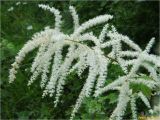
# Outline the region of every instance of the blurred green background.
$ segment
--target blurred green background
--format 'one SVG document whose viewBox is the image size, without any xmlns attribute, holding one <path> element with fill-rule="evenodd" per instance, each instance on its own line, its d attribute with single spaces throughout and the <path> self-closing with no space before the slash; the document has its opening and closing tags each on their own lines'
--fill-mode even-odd
<svg viewBox="0 0 160 120">
<path fill-rule="evenodd" d="M 63 21 L 62 30 L 66 33 L 72 33 L 73 29 L 72 19 L 68 9 L 69 5 L 73 5 L 76 9 L 80 19 L 80 23 L 82 23 L 89 19 L 94 17 L 98 15 L 106 14 L 110 14 L 114 16 L 113 20 L 110 23 L 115 25 L 119 32 L 128 36 L 143 48 L 144 48 L 147 43 L 151 37 L 156 37 L 156 43 L 152 51 L 153 53 L 158 54 L 159 36 L 159 1 L 119 1 L 115 2 L 111 1 L 78 1 L 74 0 L 66 1 L 55 1 L 50 2 L 40 1 L 37 0 L 32 2 L 20 1 L 22 2 L 14 1 L 1 1 L 1 44 L 0 42 L 1 52 L 0 59 L 2 64 L 1 65 L 1 83 L 1 118 L 4 119 L 18 118 L 19 119 L 37 119 L 68 119 L 71 113 L 72 108 L 79 93 L 82 87 L 86 74 L 80 78 L 74 73 L 68 76 L 67 81 L 65 88 L 65 93 L 61 98 L 61 104 L 58 104 L 58 108 L 53 108 L 54 104 L 53 103 L 54 99 L 47 97 L 43 99 L 41 98 L 42 92 L 41 88 L 39 86 L 39 80 L 29 87 L 27 87 L 27 82 L 31 74 L 29 71 L 30 66 L 33 60 L 35 53 L 30 53 L 23 63 L 20 69 L 15 82 L 11 84 L 8 83 L 8 72 L 10 65 L 14 60 L 14 58 L 18 51 L 22 48 L 23 44 L 27 42 L 32 36 L 36 32 L 42 31 L 44 27 L 49 26 L 54 27 L 54 16 L 49 12 L 38 8 L 38 4 L 41 3 L 48 4 L 60 10 L 63 17 Z M 106 97 L 103 96 L 98 99 L 90 98 L 91 99 L 86 99 L 80 110 L 77 114 L 76 119 L 108 119 L 108 117 L 116 106 L 117 98 L 118 94 L 110 92 Z M 123 74 L 120 68 L 116 68 L 118 67 L 113 65 L 108 68 L 115 72 L 109 73 L 108 81 L 115 79 L 118 75 Z M 146 109 L 140 100 L 137 104 L 139 114 L 146 113 L 147 115 Z M 144 93 L 149 97 L 151 97 L 151 92 L 146 88 L 142 86 L 139 88 L 134 87 L 137 89 L 143 89 Z M 91 29 L 98 35 L 103 25 L 100 25 Z M 131 113 L 128 107 L 127 113 L 125 117 L 128 119 Z"/>
</svg>

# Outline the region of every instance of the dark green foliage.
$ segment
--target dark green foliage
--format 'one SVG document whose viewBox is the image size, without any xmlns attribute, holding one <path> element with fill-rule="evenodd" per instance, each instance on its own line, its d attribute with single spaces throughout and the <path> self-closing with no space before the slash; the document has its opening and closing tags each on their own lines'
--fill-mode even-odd
<svg viewBox="0 0 160 120">
<path fill-rule="evenodd" d="M 126 34 L 142 47 L 144 47 L 151 37 L 155 36 L 157 41 L 159 40 L 158 31 L 158 15 L 159 17 L 158 8 L 158 1 L 150 2 L 133 2 L 93 1 L 92 2 L 86 1 L 75 1 L 72 0 L 68 1 L 46 2 L 29 2 L 25 5 L 21 4 L 16 7 L 16 2 L 5 2 L 1 2 L 1 44 L 0 42 L 1 52 L 0 59 L 2 64 L 1 65 L 1 110 L 1 119 L 17 119 L 56 119 L 60 118 L 64 119 L 68 119 L 71 113 L 73 105 L 74 105 L 81 89 L 82 89 L 85 78 L 86 80 L 87 70 L 80 79 L 75 73 L 71 73 L 67 78 L 64 92 L 65 92 L 61 98 L 61 102 L 57 108 L 53 108 L 54 104 L 53 103 L 54 99 L 49 97 L 41 98 L 42 90 L 39 85 L 39 80 L 29 87 L 27 87 L 27 82 L 30 76 L 30 66 L 36 53 L 31 53 L 27 56 L 20 69 L 16 80 L 13 84 L 8 84 L 8 72 L 10 65 L 14 60 L 14 58 L 18 51 L 22 48 L 23 44 L 27 42 L 35 32 L 39 32 L 41 30 L 46 26 L 54 27 L 54 18 L 52 14 L 46 11 L 41 10 L 37 5 L 40 3 L 45 3 L 55 7 L 62 11 L 63 21 L 62 30 L 66 33 L 72 33 L 73 30 L 72 19 L 68 9 L 68 5 L 72 5 L 76 8 L 80 18 L 80 23 L 84 22 L 89 19 L 99 15 L 108 13 L 114 15 L 114 19 L 111 23 L 115 25 L 120 33 Z M 78 119 L 109 119 L 106 117 L 111 115 L 113 109 L 116 107 L 117 99 L 118 94 L 114 91 L 111 91 L 97 99 L 93 98 L 86 99 L 79 112 L 76 117 Z M 111 81 L 115 79 L 120 75 L 124 74 L 118 66 L 114 65 L 109 66 L 108 78 L 106 80 L 106 84 L 110 83 Z M 141 89 L 149 98 L 152 92 L 147 88 L 143 86 L 139 86 L 133 85 L 133 89 L 136 90 Z M 102 28 L 102 25 L 97 26 L 92 29 L 97 36 Z M 139 107 L 138 112 L 146 111 L 146 108 L 142 104 L 138 104 Z M 34 26 L 32 30 L 25 29 L 30 25 Z M 13 5 L 14 10 L 9 12 L 7 10 Z M 128 110 L 126 118 L 130 116 L 130 110 Z"/>
</svg>

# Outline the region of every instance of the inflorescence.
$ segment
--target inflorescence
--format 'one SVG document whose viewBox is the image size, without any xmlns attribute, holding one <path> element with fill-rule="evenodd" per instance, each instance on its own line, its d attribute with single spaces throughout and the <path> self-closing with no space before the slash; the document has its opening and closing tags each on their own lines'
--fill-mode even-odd
<svg viewBox="0 0 160 120">
<path fill-rule="evenodd" d="M 110 119 L 114 119 L 121 120 L 125 112 L 128 103 L 130 102 L 133 120 L 137 120 L 136 103 L 136 99 L 139 98 L 143 101 L 146 106 L 151 110 L 150 104 L 146 96 L 141 91 L 137 93 L 133 92 L 132 88 L 130 88 L 130 84 L 134 83 L 138 85 L 142 84 L 148 87 L 153 90 L 160 85 L 160 80 L 157 71 L 160 66 L 160 57 L 149 53 L 152 46 L 155 40 L 152 38 L 143 51 L 136 43 L 135 43 L 126 36 L 121 34 L 117 32 L 116 28 L 112 25 L 110 25 L 108 21 L 114 17 L 112 15 L 104 14 L 106 15 L 101 15 L 87 21 L 80 25 L 79 22 L 79 18 L 74 7 L 70 5 L 69 9 L 73 18 L 74 28 L 73 33 L 69 35 L 62 32 L 60 27 L 62 23 L 60 12 L 56 9 L 47 5 L 40 4 L 39 7 L 45 10 L 48 10 L 55 15 L 55 28 L 53 29 L 46 27 L 45 30 L 35 34 L 32 39 L 27 42 L 15 58 L 15 62 L 12 64 L 12 68 L 10 69 L 9 80 L 10 83 L 14 81 L 16 77 L 17 70 L 19 69 L 20 65 L 25 58 L 26 54 L 32 51 L 36 48 L 39 48 L 36 57 L 35 57 L 31 67 L 32 76 L 28 82 L 28 86 L 32 84 L 40 74 L 41 76 L 41 88 L 44 89 L 42 97 L 48 95 L 51 97 L 55 95 L 54 103 L 56 108 L 58 103 L 63 92 L 64 87 L 66 78 L 71 72 L 76 71 L 79 77 L 83 75 L 83 71 L 87 68 L 89 69 L 88 76 L 84 85 L 80 93 L 72 112 L 70 119 L 72 120 L 80 107 L 84 99 L 91 96 L 97 97 L 110 90 L 115 90 L 119 91 L 118 103 L 116 107 L 110 117 Z M 119 65 L 125 74 L 121 76 L 109 84 L 105 86 L 105 82 L 107 78 L 107 73 L 113 71 L 108 71 L 108 66 L 115 63 Z M 95 36 L 92 32 L 84 32 L 92 27 L 102 23 L 106 23 L 103 28 L 99 36 Z M 141 77 L 140 67 L 145 68 L 149 73 L 149 79 L 145 79 Z M 69 46 L 68 51 L 63 61 L 62 51 L 65 46 Z M 107 55 L 104 51 L 105 48 L 111 48 L 111 50 Z M 91 46 L 85 43 L 85 41 L 89 41 L 95 44 Z M 127 45 L 130 49 L 128 50 L 123 50 L 123 45 Z M 74 60 L 78 61 L 73 64 Z M 51 66 L 51 71 L 49 70 Z M 50 76 L 47 74 L 50 73 Z M 109 38 L 106 40 L 105 38 Z"/>
</svg>

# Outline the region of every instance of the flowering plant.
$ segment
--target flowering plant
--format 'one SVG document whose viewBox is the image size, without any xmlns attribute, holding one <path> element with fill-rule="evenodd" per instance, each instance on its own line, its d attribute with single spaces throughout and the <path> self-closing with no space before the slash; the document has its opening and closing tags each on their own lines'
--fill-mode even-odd
<svg viewBox="0 0 160 120">
<path fill-rule="evenodd" d="M 132 112 L 133 119 L 137 119 L 136 106 L 136 99 L 139 97 L 152 112 L 150 104 L 147 98 L 142 91 L 134 92 L 130 86 L 132 84 L 142 84 L 146 86 L 152 90 L 156 90 L 156 89 L 160 84 L 160 80 L 159 76 L 157 72 L 160 66 L 160 57 L 156 55 L 149 54 L 151 48 L 154 42 L 154 38 L 151 39 L 144 50 L 143 50 L 136 44 L 126 36 L 119 33 L 114 26 L 109 24 L 109 21 L 114 17 L 111 15 L 101 15 L 87 21 L 80 25 L 78 16 L 73 6 L 69 7 L 71 14 L 73 18 L 74 25 L 74 29 L 73 33 L 69 35 L 62 32 L 60 28 L 62 23 L 60 12 L 56 9 L 47 5 L 40 4 L 39 7 L 45 10 L 48 10 L 55 15 L 55 28 L 53 29 L 46 27 L 45 30 L 37 33 L 33 36 L 32 40 L 29 40 L 19 52 L 15 59 L 10 70 L 9 81 L 10 83 L 14 81 L 16 77 L 17 70 L 18 70 L 27 53 L 28 53 L 36 48 L 40 48 L 39 49 L 31 67 L 32 76 L 28 82 L 28 86 L 32 84 L 40 74 L 41 76 L 41 88 L 44 89 L 42 97 L 48 95 L 51 97 L 55 95 L 54 103 L 56 107 L 63 92 L 66 77 L 71 73 L 75 71 L 79 77 L 82 76 L 85 69 L 89 70 L 87 79 L 80 93 L 72 112 L 70 119 L 74 118 L 76 113 L 80 107 L 84 99 L 91 96 L 98 97 L 104 93 L 110 90 L 115 90 L 119 91 L 118 103 L 116 107 L 110 117 L 110 119 L 114 119 L 121 120 L 124 114 L 128 103 L 130 103 Z M 111 64 L 118 64 L 125 74 L 114 80 L 105 86 L 105 82 L 107 77 L 107 73 L 113 71 L 108 71 L 108 66 Z M 103 28 L 99 36 L 95 36 L 92 32 L 84 32 L 88 29 L 92 27 L 102 23 L 106 23 Z M 144 68 L 149 72 L 148 79 L 144 79 L 141 70 L 140 72 L 140 67 Z M 62 54 L 64 47 L 69 47 L 66 55 Z M 107 48 L 111 49 L 107 54 L 105 51 Z M 129 46 L 129 50 L 125 50 L 125 46 Z M 92 45 L 88 43 L 92 43 Z"/>
</svg>

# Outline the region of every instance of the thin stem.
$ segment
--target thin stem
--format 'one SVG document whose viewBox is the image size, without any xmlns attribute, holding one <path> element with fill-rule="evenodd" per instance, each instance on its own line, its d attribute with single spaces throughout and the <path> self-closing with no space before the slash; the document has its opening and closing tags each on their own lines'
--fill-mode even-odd
<svg viewBox="0 0 160 120">
<path fill-rule="evenodd" d="M 94 49 L 90 47 L 88 47 L 88 46 L 77 41 L 66 39 L 65 40 L 76 43 L 77 44 L 79 44 L 87 48 L 88 49 L 95 51 L 94 50 Z M 104 55 L 104 56 L 112 61 L 116 62 L 117 63 L 119 62 L 117 60 L 110 57 L 106 55 Z"/>
</svg>

